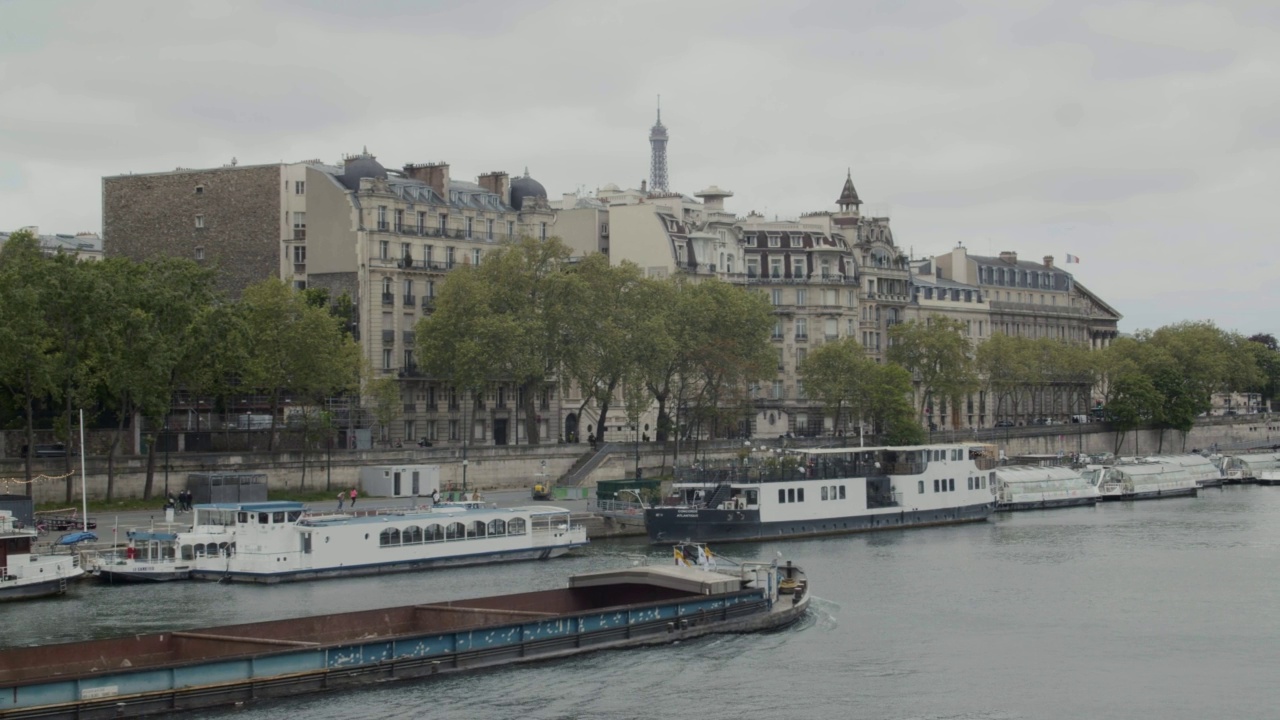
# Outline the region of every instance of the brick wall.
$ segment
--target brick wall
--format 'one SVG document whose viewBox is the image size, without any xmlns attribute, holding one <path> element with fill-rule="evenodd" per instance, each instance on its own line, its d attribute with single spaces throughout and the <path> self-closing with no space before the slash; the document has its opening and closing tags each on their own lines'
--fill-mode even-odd
<svg viewBox="0 0 1280 720">
<path fill-rule="evenodd" d="M 109 257 L 125 257 L 140 261 L 151 257 L 164 256 L 197 259 L 197 248 L 204 250 L 201 264 L 218 269 L 218 287 L 235 295 L 248 286 L 277 275 L 280 264 L 280 227 L 281 170 L 278 164 L 111 177 L 103 178 L 103 234 L 104 254 Z M 196 215 L 203 216 L 203 228 L 197 227 Z"/>
</svg>

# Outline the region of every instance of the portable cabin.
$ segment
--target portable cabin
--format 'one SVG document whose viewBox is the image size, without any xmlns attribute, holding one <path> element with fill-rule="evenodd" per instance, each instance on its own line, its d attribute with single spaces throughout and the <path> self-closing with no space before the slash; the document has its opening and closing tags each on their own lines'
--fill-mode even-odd
<svg viewBox="0 0 1280 720">
<path fill-rule="evenodd" d="M 406 465 L 404 466 L 374 466 L 361 468 L 359 478 L 361 492 L 372 497 L 416 497 L 429 496 L 440 489 L 440 467 L 436 465 Z"/>
</svg>

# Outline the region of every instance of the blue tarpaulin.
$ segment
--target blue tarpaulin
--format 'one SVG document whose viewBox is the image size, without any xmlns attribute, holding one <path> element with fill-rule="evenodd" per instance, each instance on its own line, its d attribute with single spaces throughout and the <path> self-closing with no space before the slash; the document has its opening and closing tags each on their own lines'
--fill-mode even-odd
<svg viewBox="0 0 1280 720">
<path fill-rule="evenodd" d="M 97 540 L 98 538 L 95 533 L 82 531 L 80 532 L 74 532 L 65 534 L 58 538 L 55 544 L 60 545 L 73 545 L 77 543 L 86 541 Z"/>
</svg>

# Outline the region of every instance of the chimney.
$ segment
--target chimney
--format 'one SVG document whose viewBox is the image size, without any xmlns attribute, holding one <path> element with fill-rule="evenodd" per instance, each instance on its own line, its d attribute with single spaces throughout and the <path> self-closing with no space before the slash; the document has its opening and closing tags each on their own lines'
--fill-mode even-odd
<svg viewBox="0 0 1280 720">
<path fill-rule="evenodd" d="M 1054 268 L 1054 256 L 1044 256 L 1043 260 L 1045 268 Z"/>
<path fill-rule="evenodd" d="M 509 176 L 506 172 L 500 171 L 495 171 L 478 176 L 478 185 L 499 196 L 504 205 L 510 205 L 510 181 Z"/>
<path fill-rule="evenodd" d="M 1016 264 L 1018 259 L 1016 252 L 1008 251 L 1002 251 L 999 255 L 999 259 L 1004 262 L 1011 264 Z"/>
<path fill-rule="evenodd" d="M 406 164 L 403 169 L 406 176 L 429 185 L 447 204 L 449 200 L 449 164 L 442 162 L 437 163 L 419 164 Z"/>
<path fill-rule="evenodd" d="M 640 186 L 640 193 L 647 193 L 647 181 L 642 179 Z"/>
</svg>

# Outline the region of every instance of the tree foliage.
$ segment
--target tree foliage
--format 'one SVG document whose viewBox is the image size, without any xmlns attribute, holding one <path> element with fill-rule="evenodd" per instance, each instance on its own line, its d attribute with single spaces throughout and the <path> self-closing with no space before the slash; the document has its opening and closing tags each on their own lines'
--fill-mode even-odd
<svg viewBox="0 0 1280 720">
<path fill-rule="evenodd" d="M 949 402 L 954 417 L 958 415 L 958 404 L 979 386 L 970 345 L 963 322 L 934 314 L 924 322 L 912 321 L 894 326 L 890 331 L 891 344 L 888 350 L 889 360 L 903 367 L 912 374 L 919 386 L 919 414 L 922 419 L 931 402 L 936 400 Z"/>
</svg>

